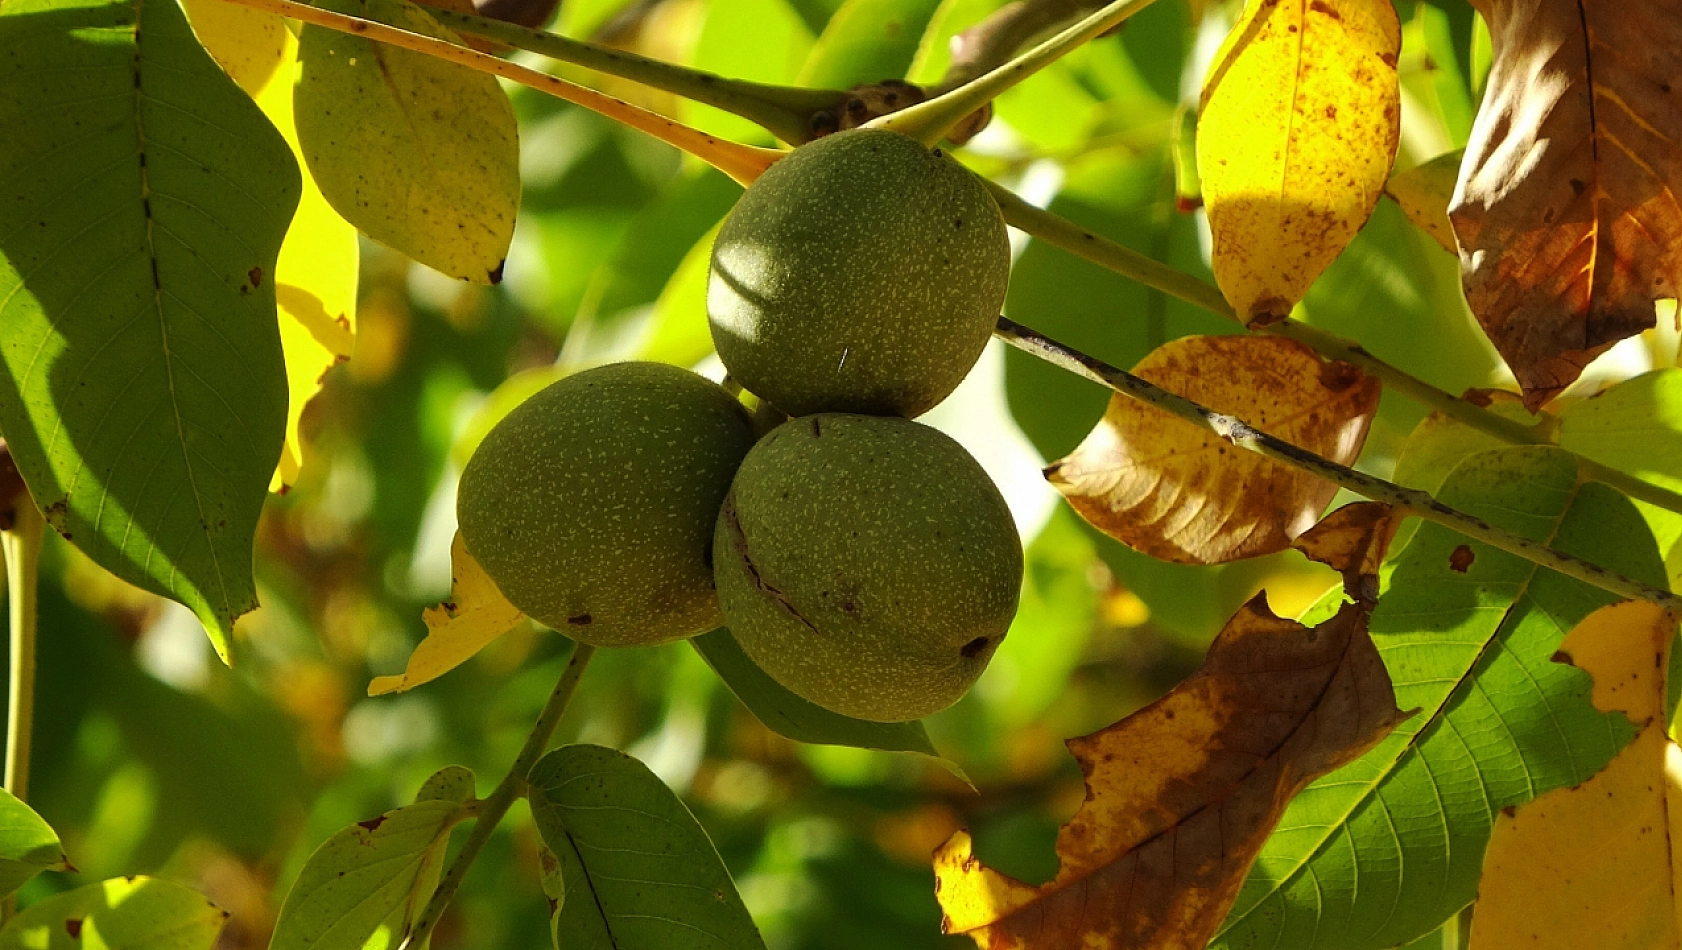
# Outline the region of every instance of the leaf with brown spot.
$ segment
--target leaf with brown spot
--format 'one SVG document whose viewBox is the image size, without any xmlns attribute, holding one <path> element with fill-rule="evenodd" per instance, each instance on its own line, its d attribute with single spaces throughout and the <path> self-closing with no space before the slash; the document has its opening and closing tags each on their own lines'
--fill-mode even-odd
<svg viewBox="0 0 1682 950">
<path fill-rule="evenodd" d="M 1217 638 L 1200 670 L 1160 700 L 1100 732 L 1067 743 L 1086 774 L 1087 800 L 1058 836 L 1059 873 L 1043 886 L 1033 887 L 980 865 L 967 832 L 956 833 L 935 855 L 936 886 L 947 932 L 969 934 L 983 950 L 1167 950 L 1203 950 L 1224 918 L 1252 862 L 1289 800 L 1314 778 L 1356 758 L 1401 722 L 1389 676 L 1365 628 L 1376 588 L 1376 568 L 1394 531 L 1395 517 L 1385 505 L 1360 503 L 1342 508 L 1297 541 L 1297 548 L 1343 572 L 1350 603 L 1314 629 L 1274 616 L 1260 595 L 1240 609 Z"/>
<path fill-rule="evenodd" d="M 1677 296 L 1682 257 L 1682 210 L 1675 190 L 1682 172 L 1682 0 L 1657 0 L 1634 4 L 1564 0 L 1472 0 L 1491 26 L 1494 60 L 1450 212 L 1459 239 L 1466 295 L 1473 311 L 1525 390 L 1527 405 L 1534 410 L 1576 379 L 1585 365 L 1610 345 L 1655 324 L 1654 300 Z"/>
<path fill-rule="evenodd" d="M 1100 423 L 1069 456 L 1047 468 L 1047 476 L 1086 520 L 1129 546 L 1160 559 L 1191 564 L 1219 563 L 1282 551 L 1309 526 L 1336 494 L 1334 484 L 1246 451 L 1165 412 L 1116 395 Z M 1158 348 L 1133 369 L 1136 375 L 1218 411 L 1235 415 L 1262 431 L 1339 463 L 1351 464 L 1359 454 L 1378 404 L 1380 384 L 1349 364 L 1326 361 L 1302 344 L 1274 337 L 1185 337 Z"/>
<path fill-rule="evenodd" d="M 422 615 L 429 634 L 413 651 L 402 674 L 374 678 L 367 689 L 370 696 L 406 691 L 430 681 L 457 667 L 524 619 L 525 615 L 510 603 L 467 550 L 459 531 L 452 542 L 452 588 L 450 601 L 425 609 Z"/>
<path fill-rule="evenodd" d="M 1401 41 L 1397 15 L 1390 0 L 1249 0 L 1212 66 L 1201 97 L 1197 127 L 1197 168 L 1213 239 L 1212 266 L 1219 287 L 1243 320 L 1256 327 L 1283 319 L 1371 216 L 1391 169 L 1399 140 L 1401 103 L 1396 66 Z"/>
</svg>

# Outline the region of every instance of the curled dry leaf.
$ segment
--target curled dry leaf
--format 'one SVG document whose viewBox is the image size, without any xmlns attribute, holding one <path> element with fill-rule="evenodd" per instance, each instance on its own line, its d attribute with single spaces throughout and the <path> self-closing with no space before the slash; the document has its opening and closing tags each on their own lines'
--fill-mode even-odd
<svg viewBox="0 0 1682 950">
<path fill-rule="evenodd" d="M 1212 265 L 1219 287 L 1243 320 L 1256 327 L 1284 318 L 1371 215 L 1391 169 L 1399 141 L 1400 99 L 1396 62 L 1401 43 L 1398 19 L 1390 0 L 1250 0 L 1213 65 L 1202 94 L 1197 131 L 1197 165 L 1213 238 Z"/>
<path fill-rule="evenodd" d="M 1580 0 L 1472 0 L 1491 26 L 1494 58 L 1485 99 L 1473 128 L 1450 213 L 1459 238 L 1464 284 L 1471 308 L 1525 390 L 1527 405 L 1534 410 L 1576 379 L 1585 365 L 1612 344 L 1655 324 L 1654 300 L 1677 296 L 1682 257 L 1682 212 L 1676 192 L 1682 171 L 1682 0 L 1656 0 L 1633 4 Z"/>
<path fill-rule="evenodd" d="M 451 600 L 426 609 L 422 614 L 429 633 L 411 655 L 402 675 L 374 677 L 368 688 L 369 696 L 405 691 L 433 680 L 461 664 L 525 618 L 524 614 L 510 603 L 467 550 L 459 531 L 452 542 L 452 581 Z"/>
<path fill-rule="evenodd" d="M 1129 546 L 1159 559 L 1192 564 L 1219 563 L 1281 551 L 1312 524 L 1337 491 L 1331 483 L 1251 453 L 1164 411 L 1115 395 L 1103 419 L 1072 454 L 1048 467 L 1046 475 L 1086 520 Z M 1183 337 L 1157 349 L 1133 369 L 1136 375 L 1218 411 L 1233 414 L 1266 433 L 1345 465 L 1359 455 L 1380 397 L 1380 383 L 1350 364 L 1326 361 L 1305 346 L 1274 336 Z"/>
<path fill-rule="evenodd" d="M 1674 950 L 1682 945 L 1682 906 L 1678 900 L 1678 868 L 1673 858 L 1682 829 L 1682 750 L 1666 736 L 1664 675 L 1678 620 L 1654 605 L 1632 600 L 1599 609 L 1569 632 L 1556 659 L 1573 663 L 1594 676 L 1593 702 L 1603 711 L 1623 711 L 1641 731 L 1605 769 L 1580 786 L 1557 789 L 1497 817 L 1483 865 L 1471 944 L 1479 950 L 1577 950 Z"/>
<path fill-rule="evenodd" d="M 1405 717 L 1396 707 L 1389 676 L 1366 630 L 1376 600 L 1376 569 L 1397 523 L 1390 508 L 1362 502 L 1338 510 L 1296 543 L 1302 552 L 1341 571 L 1350 601 L 1333 617 L 1311 629 L 1273 615 L 1260 595 L 1240 609 L 1213 643 L 1202 668 L 1163 698 L 1114 725 L 1068 743 L 1086 776 L 1087 800 L 1058 836 L 1059 873 L 1049 883 L 1033 887 L 987 868 L 974 856 L 969 833 L 960 831 L 934 854 L 936 886 L 946 931 L 970 935 L 982 950 L 1204 949 L 1225 916 L 1255 856 L 1291 798 L 1314 778 L 1358 757 Z"/>
</svg>

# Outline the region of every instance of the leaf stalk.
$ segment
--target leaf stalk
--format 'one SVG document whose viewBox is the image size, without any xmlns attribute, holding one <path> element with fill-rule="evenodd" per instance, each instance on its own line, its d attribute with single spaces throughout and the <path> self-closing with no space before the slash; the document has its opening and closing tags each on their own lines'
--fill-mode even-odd
<svg viewBox="0 0 1682 950">
<path fill-rule="evenodd" d="M 1242 320 L 1216 286 L 1087 230 L 1054 213 L 1033 206 L 1009 190 L 983 178 L 1009 224 L 1041 240 L 1144 285 L 1243 325 Z M 1553 428 L 1545 422 L 1531 425 L 1494 413 L 1434 386 L 1374 356 L 1355 341 L 1291 318 L 1255 330 L 1303 343 L 1327 358 L 1350 363 L 1379 379 L 1385 387 L 1462 424 L 1512 444 L 1556 445 Z M 1578 454 L 1578 462 L 1592 479 L 1603 482 L 1630 497 L 1682 514 L 1682 495 Z"/>
<path fill-rule="evenodd" d="M 0 533 L 7 573 L 10 631 L 10 655 L 6 759 L 4 781 L 6 790 L 20 800 L 27 800 L 32 740 L 38 611 L 38 566 L 44 531 L 44 520 L 26 491 L 20 491 L 11 502 L 11 526 Z"/>
<path fill-rule="evenodd" d="M 473 827 L 461 850 L 443 874 L 435 891 L 417 918 L 405 944 L 406 948 L 426 948 L 432 933 L 465 877 L 468 870 L 509 808 L 527 791 L 527 778 L 532 768 L 545 751 L 596 649 L 590 645 L 577 643 L 567 664 L 510 769 L 490 795 L 478 803 Z"/>
<path fill-rule="evenodd" d="M 874 120 L 866 125 L 898 131 L 911 136 L 931 148 L 966 117 L 1001 94 L 1099 35 L 1117 26 L 1135 13 L 1149 5 L 1154 0 L 1116 0 L 1011 60 L 956 88 L 911 107 Z"/>
<path fill-rule="evenodd" d="M 783 141 L 798 146 L 814 138 L 811 120 L 814 113 L 835 108 L 848 97 L 845 91 L 769 85 L 734 79 L 537 29 L 423 4 L 431 17 L 456 32 L 467 33 L 552 59 L 638 83 L 714 107 L 756 123 Z"/>
<path fill-rule="evenodd" d="M 1305 471 L 1371 500 L 1386 503 L 1403 512 L 1443 525 L 1468 537 L 1625 598 L 1642 599 L 1670 610 L 1682 610 L 1682 597 L 1635 580 L 1501 528 L 1438 501 L 1428 493 L 1409 488 L 1351 469 L 1260 431 L 1235 416 L 1220 413 L 1064 345 L 1001 316 L 994 335 L 1032 355 L 1108 387 L 1122 395 L 1177 416 L 1236 445 L 1280 463 Z"/>
<path fill-rule="evenodd" d="M 725 140 L 605 94 L 516 63 L 432 37 L 410 32 L 382 23 L 313 7 L 295 0 L 225 0 L 232 3 L 417 52 L 511 81 L 588 109 L 651 136 L 711 164 L 740 183 L 747 185 L 785 153 L 777 150 L 759 148 Z"/>
</svg>

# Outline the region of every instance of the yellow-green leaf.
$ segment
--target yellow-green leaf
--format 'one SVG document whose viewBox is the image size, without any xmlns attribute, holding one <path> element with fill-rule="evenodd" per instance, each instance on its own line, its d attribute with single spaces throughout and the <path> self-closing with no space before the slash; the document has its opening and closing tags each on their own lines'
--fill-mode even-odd
<svg viewBox="0 0 1682 950">
<path fill-rule="evenodd" d="M 229 915 L 192 888 L 156 878 L 131 876 L 115 878 L 45 898 L 15 916 L 0 932 L 0 950 L 211 950 Z"/>
<path fill-rule="evenodd" d="M 289 393 L 286 441 L 269 490 L 284 492 L 294 482 L 302 465 L 303 449 L 299 426 L 303 409 L 320 388 L 326 371 L 352 355 L 359 257 L 356 229 L 330 207 L 305 165 L 293 118 L 293 88 L 297 75 L 297 42 L 278 16 L 216 0 L 184 0 L 196 33 L 216 61 L 249 93 L 286 140 L 304 169 L 301 199 L 282 246 L 274 275 Z"/>
<path fill-rule="evenodd" d="M 1238 313 L 1253 326 L 1284 318 L 1370 216 L 1387 178 L 1399 143 L 1400 113 L 1396 63 L 1400 45 L 1399 24 L 1390 0 L 1250 0 L 1215 61 L 1203 91 L 1198 122 L 1197 165 L 1214 241 L 1212 263 L 1217 282 Z"/>
<path fill-rule="evenodd" d="M 314 26 L 305 26 L 298 55 L 301 68 L 295 94 L 297 130 L 309 168 L 330 206 L 368 235 L 451 277 L 481 283 L 498 283 L 512 234 L 520 194 L 516 120 L 510 103 L 493 77 L 424 55 Z M 327 0 L 322 7 L 387 23 L 408 31 L 458 42 L 457 38 L 420 9 L 402 0 Z"/>
<path fill-rule="evenodd" d="M 1676 842 L 1682 838 L 1682 750 L 1667 738 L 1664 712 L 1666 659 L 1676 631 L 1676 617 L 1638 600 L 1611 605 L 1591 614 L 1565 637 L 1560 656 L 1594 676 L 1593 703 L 1604 711 L 1623 711 L 1642 731 L 1603 771 L 1579 786 L 1557 789 L 1497 817 L 1484 862 L 1470 944 L 1472 950 L 1675 950 L 1682 945 L 1682 907 L 1677 896 Z"/>
<path fill-rule="evenodd" d="M 427 609 L 422 616 L 430 632 L 410 656 L 403 675 L 375 677 L 367 690 L 370 696 L 405 691 L 430 681 L 457 667 L 522 620 L 525 615 L 506 600 L 494 583 L 467 551 L 461 536 L 458 532 L 452 544 L 453 570 L 451 600 Z"/>
<path fill-rule="evenodd" d="M 1451 254 L 1458 254 L 1458 245 L 1447 211 L 1456 185 L 1463 149 L 1446 153 L 1391 177 L 1384 190 L 1395 201 L 1410 221 L 1427 233 Z"/>
</svg>

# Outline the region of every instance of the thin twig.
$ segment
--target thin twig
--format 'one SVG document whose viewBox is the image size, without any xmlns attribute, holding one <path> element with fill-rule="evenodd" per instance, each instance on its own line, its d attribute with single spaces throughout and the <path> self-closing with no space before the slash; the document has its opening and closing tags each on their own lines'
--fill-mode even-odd
<svg viewBox="0 0 1682 950">
<path fill-rule="evenodd" d="M 374 21 L 337 13 L 289 0 L 225 0 L 229 2 L 420 53 L 513 81 L 588 109 L 656 138 L 709 163 L 745 186 L 785 154 L 779 151 L 747 146 L 716 137 L 605 94 L 478 51 Z"/>
<path fill-rule="evenodd" d="M 1429 494 L 1358 472 L 1255 429 L 1239 418 L 1210 409 L 1001 317 L 994 335 L 1028 353 L 1108 387 L 1118 393 L 1177 416 L 1236 445 L 1273 460 L 1310 473 L 1372 500 L 1386 503 L 1402 511 L 1445 526 L 1468 537 L 1623 597 L 1643 599 L 1671 610 L 1682 610 L 1682 598 L 1546 546 L 1443 504 Z"/>
<path fill-rule="evenodd" d="M 1001 94 L 1106 31 L 1114 28 L 1154 0 L 1114 0 L 1101 9 L 1002 65 L 956 88 L 911 107 L 874 120 L 868 125 L 902 132 L 932 147 L 963 119 Z"/>
<path fill-rule="evenodd" d="M 1030 204 L 1003 187 L 984 179 L 1010 224 L 1035 237 L 1139 283 L 1244 325 L 1216 286 L 1082 228 L 1060 216 Z M 1294 319 L 1284 319 L 1257 331 L 1301 342 L 1328 358 L 1351 363 L 1377 378 L 1390 389 L 1464 425 L 1513 444 L 1555 445 L 1549 425 L 1527 425 L 1452 395 L 1376 357 L 1358 343 Z M 1591 478 L 1603 482 L 1631 497 L 1674 512 L 1682 512 L 1682 494 L 1662 487 L 1579 455 L 1579 461 Z"/>
<path fill-rule="evenodd" d="M 669 92 L 731 113 L 758 124 L 784 142 L 797 145 L 813 139 L 812 118 L 816 113 L 836 108 L 849 95 L 843 91 L 769 85 L 734 79 L 545 31 L 437 7 L 424 6 L 433 18 L 455 31 L 490 39 L 516 48 Z"/>
<path fill-rule="evenodd" d="M 581 677 L 595 651 L 594 647 L 578 642 L 561 676 L 509 771 L 489 796 L 481 802 L 473 827 L 460 852 L 441 877 L 438 886 L 417 919 L 405 944 L 409 948 L 423 948 L 464 879 L 468 870 L 508 809 L 527 789 L 527 778 L 531 769 L 546 750 L 550 740 L 575 691 Z"/>
</svg>

